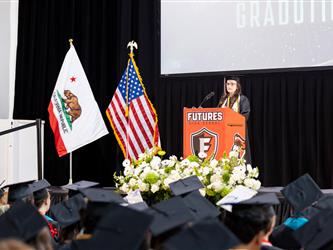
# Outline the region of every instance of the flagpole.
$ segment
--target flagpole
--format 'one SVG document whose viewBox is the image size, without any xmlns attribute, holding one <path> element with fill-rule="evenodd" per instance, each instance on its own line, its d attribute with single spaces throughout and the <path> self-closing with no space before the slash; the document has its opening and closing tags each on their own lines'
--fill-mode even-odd
<svg viewBox="0 0 333 250">
<path fill-rule="evenodd" d="M 72 152 L 70 152 L 70 164 L 69 169 L 70 167 L 69 171 L 70 169 L 69 174 L 69 184 L 72 184 L 73 183 L 72 174 Z M 73 45 L 73 40 L 71 37 L 69 40 L 70 47 L 74 46 Z"/>
<path fill-rule="evenodd" d="M 129 53 L 130 58 L 128 61 L 126 71 L 126 107 L 125 116 L 126 116 L 128 120 L 126 130 L 126 157 L 128 160 L 129 151 L 128 153 L 129 143 L 129 137 L 128 132 L 130 124 L 130 119 L 128 118 L 129 114 L 129 106 L 128 101 L 129 97 L 128 92 L 128 72 L 130 61 L 134 55 L 133 51 L 133 47 L 134 48 L 138 49 L 137 43 L 133 40 L 128 43 L 127 48 L 130 48 L 130 55 Z"/>
<path fill-rule="evenodd" d="M 72 176 L 72 152 L 70 152 L 70 164 L 69 179 L 69 183 L 67 184 L 72 184 L 73 183 Z"/>
</svg>

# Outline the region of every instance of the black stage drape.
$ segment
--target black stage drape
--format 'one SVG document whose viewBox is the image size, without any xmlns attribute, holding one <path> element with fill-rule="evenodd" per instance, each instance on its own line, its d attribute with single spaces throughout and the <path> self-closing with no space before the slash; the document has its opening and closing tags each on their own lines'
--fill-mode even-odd
<svg viewBox="0 0 333 250">
<path fill-rule="evenodd" d="M 159 72 L 159 1 L 121 0 L 45 0 L 20 1 L 14 115 L 14 119 L 31 119 L 42 118 L 45 122 L 45 177 L 55 185 L 65 184 L 68 180 L 69 156 L 58 158 L 54 145 L 54 138 L 48 123 L 47 107 L 66 52 L 69 47 L 68 39 L 72 38 L 98 104 L 102 112 L 110 134 L 74 152 L 73 156 L 74 180 L 85 179 L 98 181 L 105 185 L 113 185 L 113 173 L 120 170 L 123 157 L 104 113 L 119 81 L 128 59 L 126 46 L 129 40 L 138 41 L 139 49 L 135 57 L 147 91 L 158 112 L 162 146 L 169 154 L 182 155 L 182 107 L 198 106 L 205 95 L 211 91 L 218 93 L 204 105 L 214 107 L 223 91 L 223 75 L 209 74 L 198 76 L 160 77 Z M 322 188 L 330 188 L 333 183 L 332 173 L 333 159 L 333 97 L 333 70 L 318 71 L 288 71 L 276 73 L 265 73 L 253 72 L 242 77 L 243 92 L 251 102 L 251 115 L 248 123 L 253 165 L 259 166 L 261 180 L 265 186 L 282 186 L 306 172 L 310 173 Z"/>
</svg>

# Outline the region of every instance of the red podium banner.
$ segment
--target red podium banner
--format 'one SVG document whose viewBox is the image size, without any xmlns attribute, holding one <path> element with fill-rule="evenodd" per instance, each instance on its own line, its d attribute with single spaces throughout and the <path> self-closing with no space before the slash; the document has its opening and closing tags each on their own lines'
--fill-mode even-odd
<svg viewBox="0 0 333 250">
<path fill-rule="evenodd" d="M 228 153 L 232 150 L 238 150 L 239 154 L 239 157 L 244 157 L 246 145 L 245 138 L 245 117 L 229 108 L 184 108 L 183 117 L 183 156 L 186 157 L 192 154 L 197 154 L 201 152 L 207 153 L 208 157 L 212 156 L 218 159 L 222 158 L 224 153 Z"/>
</svg>

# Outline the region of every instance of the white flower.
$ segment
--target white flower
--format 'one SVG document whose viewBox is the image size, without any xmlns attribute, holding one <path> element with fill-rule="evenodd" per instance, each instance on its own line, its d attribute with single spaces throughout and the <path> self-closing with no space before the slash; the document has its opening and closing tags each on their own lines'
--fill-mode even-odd
<svg viewBox="0 0 333 250">
<path fill-rule="evenodd" d="M 161 162 L 161 163 L 163 167 L 168 166 L 170 165 L 172 161 L 167 159 L 166 159 L 162 161 Z"/>
<path fill-rule="evenodd" d="M 147 174 L 148 173 L 152 170 L 149 166 L 148 166 L 144 168 L 143 173 Z"/>
<path fill-rule="evenodd" d="M 184 177 L 187 177 L 192 175 L 193 171 L 193 169 L 191 168 L 185 168 L 183 172 Z"/>
<path fill-rule="evenodd" d="M 170 160 L 176 162 L 178 160 L 176 156 L 174 155 L 173 155 L 169 157 Z"/>
<path fill-rule="evenodd" d="M 215 192 L 219 192 L 222 191 L 222 190 L 224 186 L 224 185 L 221 181 L 217 181 L 217 182 L 212 183 L 212 188 Z"/>
<path fill-rule="evenodd" d="M 168 176 L 165 180 L 164 178 L 163 184 L 168 187 L 170 183 L 172 183 L 174 180 L 169 177 Z"/>
<path fill-rule="evenodd" d="M 133 174 L 134 173 L 133 169 L 134 170 L 131 166 L 126 166 L 124 170 L 124 175 L 127 176 Z"/>
<path fill-rule="evenodd" d="M 124 168 L 129 167 L 131 163 L 129 159 L 125 159 L 122 164 L 122 165 Z"/>
<path fill-rule="evenodd" d="M 245 175 L 246 169 L 245 165 L 240 165 L 235 167 L 234 166 L 233 173 L 235 172 L 240 173 L 244 173 Z"/>
<path fill-rule="evenodd" d="M 144 168 L 150 165 L 146 162 L 144 161 L 140 163 L 139 167 Z"/>
<path fill-rule="evenodd" d="M 183 159 L 185 160 L 182 160 L 180 164 L 182 165 L 180 166 L 188 166 L 190 163 L 191 162 L 187 159 Z"/>
<path fill-rule="evenodd" d="M 152 186 L 151 184 L 151 189 L 152 193 L 154 193 L 158 191 L 159 191 L 159 185 L 153 184 Z"/>
<path fill-rule="evenodd" d="M 141 192 L 145 192 L 149 191 L 149 184 L 143 183 L 143 182 L 139 184 L 139 189 Z"/>
<path fill-rule="evenodd" d="M 200 164 L 196 162 L 192 162 L 188 165 L 192 168 L 199 167 L 200 165 Z"/>
<path fill-rule="evenodd" d="M 125 183 L 119 188 L 122 192 L 123 192 L 127 194 L 130 190 L 129 186 Z"/>
<path fill-rule="evenodd" d="M 210 168 L 206 167 L 205 166 L 202 170 L 202 174 L 205 176 L 209 174 L 210 172 Z"/>
<path fill-rule="evenodd" d="M 128 184 L 129 184 L 129 185 L 132 189 L 136 184 L 137 186 L 137 180 L 135 178 L 131 178 Z"/>
<path fill-rule="evenodd" d="M 218 174 L 214 174 L 210 177 L 210 181 L 211 183 L 216 182 L 221 180 L 221 176 L 218 175 Z"/>
<path fill-rule="evenodd" d="M 230 159 L 232 157 L 238 157 L 238 152 L 236 151 L 230 151 L 229 154 Z"/>
<path fill-rule="evenodd" d="M 252 166 L 249 164 L 247 164 L 246 167 L 247 171 L 250 172 L 252 171 Z"/>
<path fill-rule="evenodd" d="M 244 184 L 245 186 L 254 190 L 258 190 L 260 188 L 261 184 L 261 182 L 257 180 L 251 178 L 247 178 L 244 180 Z"/>
<path fill-rule="evenodd" d="M 139 166 L 134 169 L 134 174 L 135 176 L 139 176 L 142 171 L 142 167 Z"/>
<path fill-rule="evenodd" d="M 258 180 L 254 180 L 253 187 L 254 190 L 259 190 L 261 186 L 261 182 Z"/>
<path fill-rule="evenodd" d="M 154 156 L 150 163 L 151 167 L 156 170 L 157 169 L 160 167 L 161 159 L 160 157 Z"/>
<path fill-rule="evenodd" d="M 203 159 L 207 157 L 207 154 L 204 152 L 199 152 L 198 157 L 201 159 Z"/>
<path fill-rule="evenodd" d="M 214 168 L 218 165 L 218 161 L 215 159 L 213 159 L 210 163 L 210 167 Z"/>
</svg>

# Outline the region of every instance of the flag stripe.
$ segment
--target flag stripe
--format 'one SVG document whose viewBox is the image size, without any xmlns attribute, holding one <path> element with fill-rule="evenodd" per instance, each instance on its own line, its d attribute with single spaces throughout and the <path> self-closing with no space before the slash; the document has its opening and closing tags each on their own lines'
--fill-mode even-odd
<svg viewBox="0 0 333 250">
<path fill-rule="evenodd" d="M 67 154 L 67 150 L 60 134 L 59 130 L 58 121 L 53 111 L 53 106 L 52 102 L 50 102 L 48 107 L 49 119 L 50 125 L 52 130 L 54 134 L 55 140 L 55 144 L 59 157 L 63 156 L 63 155 Z"/>
<path fill-rule="evenodd" d="M 142 102 L 139 98 L 137 101 L 140 108 L 138 109 L 138 113 L 142 113 L 141 114 L 143 118 L 142 122 L 143 121 L 145 121 L 152 135 L 154 134 L 154 130 L 151 122 L 149 118 L 150 118 L 150 114 L 148 117 L 149 112 L 147 115 L 147 108 L 145 111 L 146 105 L 143 104 L 147 102 Z"/>
<path fill-rule="evenodd" d="M 135 109 L 133 109 L 133 117 L 131 119 L 136 130 L 141 132 L 142 134 L 142 135 L 141 139 L 143 144 L 144 144 L 145 148 L 151 148 L 153 146 L 150 139 L 149 138 L 151 138 L 151 133 L 149 137 L 146 132 L 147 131 L 146 127 L 147 128 L 146 124 L 143 124 L 142 122 L 142 127 L 139 127 L 139 125 L 141 122 Z"/>
</svg>

